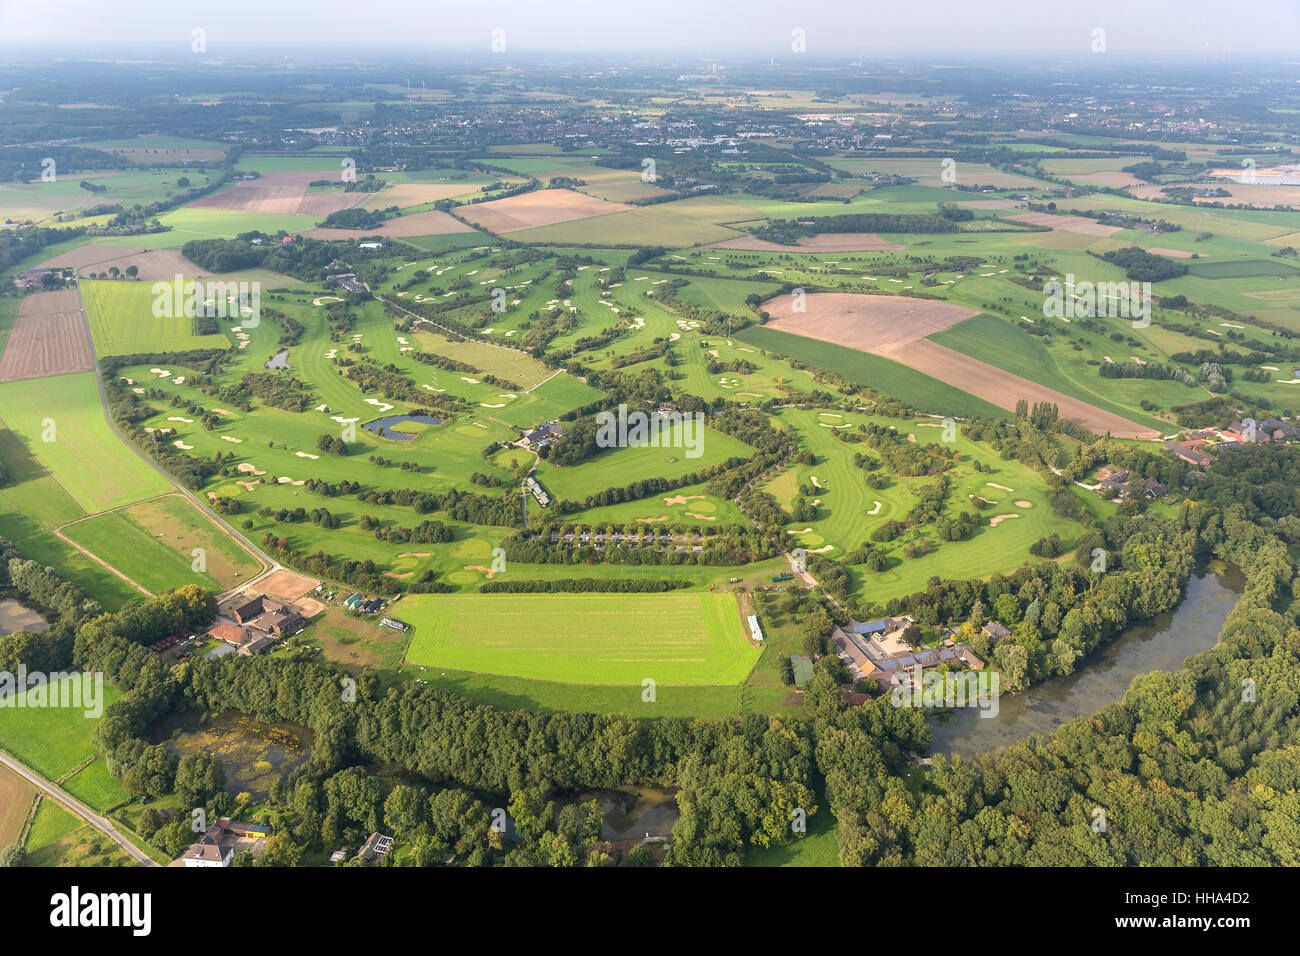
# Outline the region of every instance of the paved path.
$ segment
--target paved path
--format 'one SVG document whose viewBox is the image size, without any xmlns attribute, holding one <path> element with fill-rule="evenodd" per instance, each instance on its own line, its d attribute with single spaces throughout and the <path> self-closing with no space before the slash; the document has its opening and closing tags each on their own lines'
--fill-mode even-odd
<svg viewBox="0 0 1300 956">
<path fill-rule="evenodd" d="M 146 866 L 157 866 L 158 864 L 120 833 L 108 819 L 97 814 L 88 807 L 39 774 L 27 767 L 5 752 L 0 751 L 0 763 L 12 770 L 34 785 L 44 793 L 58 802 L 76 815 L 102 831 L 112 839 L 127 853 L 140 864 Z"/>
</svg>

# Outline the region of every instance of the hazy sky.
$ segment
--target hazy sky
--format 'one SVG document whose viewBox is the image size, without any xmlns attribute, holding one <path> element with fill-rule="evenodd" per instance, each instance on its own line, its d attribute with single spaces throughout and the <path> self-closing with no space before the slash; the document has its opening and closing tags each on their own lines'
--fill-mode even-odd
<svg viewBox="0 0 1300 956">
<path fill-rule="evenodd" d="M 792 30 L 803 29 L 809 55 L 897 54 L 952 51 L 987 54 L 1002 50 L 1089 51 L 1096 27 L 1104 30 L 1107 50 L 1114 53 L 1293 54 L 1300 63 L 1300 0 L 1213 0 L 894 0 L 743 0 L 505 0 L 334 2 L 330 0 L 130 0 L 122 4 L 97 0 L 0 0 L 0 46 L 71 45 L 105 56 L 131 47 L 154 46 L 189 52 L 193 29 L 203 28 L 209 53 L 237 58 L 251 46 L 278 45 L 285 49 L 350 46 L 371 51 L 381 48 L 488 51 L 494 29 L 503 29 L 507 53 L 658 51 L 785 57 L 791 53 Z"/>
</svg>

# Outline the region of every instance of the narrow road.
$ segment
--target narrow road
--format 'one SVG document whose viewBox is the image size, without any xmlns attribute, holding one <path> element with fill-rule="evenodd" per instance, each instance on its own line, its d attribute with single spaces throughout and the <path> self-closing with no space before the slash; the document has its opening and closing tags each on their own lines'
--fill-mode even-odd
<svg viewBox="0 0 1300 956">
<path fill-rule="evenodd" d="M 203 500 L 179 484 L 149 456 L 119 430 L 109 411 L 101 364 L 98 355 L 94 364 L 102 409 L 109 427 L 122 442 L 179 493 L 184 496 L 224 533 L 242 547 L 257 560 L 265 565 L 265 569 L 232 590 L 245 588 L 282 569 L 282 565 L 265 553 L 220 516 L 211 510 Z M 82 294 L 79 271 L 75 275 L 82 316 L 88 338 L 93 347 L 94 340 Z"/>
<path fill-rule="evenodd" d="M 136 861 L 145 866 L 157 866 L 158 864 L 120 833 L 108 819 L 97 814 L 85 805 L 36 772 L 31 770 L 4 751 L 0 751 L 0 763 L 12 770 L 69 810 L 106 834 Z"/>
</svg>

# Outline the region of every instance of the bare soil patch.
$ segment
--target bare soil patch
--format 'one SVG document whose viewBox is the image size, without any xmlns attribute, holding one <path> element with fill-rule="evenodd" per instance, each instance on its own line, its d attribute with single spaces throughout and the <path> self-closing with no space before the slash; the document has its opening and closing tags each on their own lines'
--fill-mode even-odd
<svg viewBox="0 0 1300 956">
<path fill-rule="evenodd" d="M 905 245 L 893 243 L 875 234 L 867 233 L 825 233 L 799 239 L 797 245 L 791 246 L 775 243 L 752 236 L 743 236 L 711 244 L 705 247 L 746 251 L 791 252 L 844 252 L 867 251 L 898 251 L 906 249 Z"/>
<path fill-rule="evenodd" d="M 1172 249 L 1161 247 L 1150 247 L 1147 251 L 1151 253 L 1174 258 L 1191 258 L 1193 253 L 1188 251 Z M 1206 258 L 1204 254 L 1200 254 L 1202 258 Z"/>
<path fill-rule="evenodd" d="M 901 296 L 865 295 L 842 293 L 815 293 L 806 296 L 804 312 L 794 312 L 795 299 L 791 296 L 782 296 L 768 301 L 765 306 L 773 318 L 766 324 L 771 328 L 892 357 L 894 350 L 958 323 L 977 314 L 977 310 L 942 301 L 918 299 Z"/>
<path fill-rule="evenodd" d="M 320 582 L 315 579 L 290 571 L 282 569 L 259 581 L 254 587 L 263 594 L 289 601 L 295 600 L 315 588 Z"/>
<path fill-rule="evenodd" d="M 629 210 L 633 207 L 620 203 L 609 202 L 595 197 L 565 189 L 545 189 L 462 208 L 461 213 L 469 220 L 482 228 L 495 233 L 507 233 Z"/>
<path fill-rule="evenodd" d="M 93 370 L 95 360 L 79 299 L 75 289 L 28 294 L 20 304 L 18 314 L 0 360 L 0 383 Z"/>
<path fill-rule="evenodd" d="M 923 338 L 894 351 L 886 356 L 933 377 L 953 384 L 965 391 L 1007 409 L 1014 408 L 1017 401 L 1023 398 L 1030 402 L 1051 402 L 1057 404 L 1060 418 L 1082 424 L 1100 435 L 1108 431 L 1118 437 L 1153 439 L 1160 436 L 1156 431 L 1029 380 L 970 357 Z"/>
<path fill-rule="evenodd" d="M 340 169 L 323 171 L 268 173 L 255 180 L 241 181 L 189 204 L 190 208 L 204 208 L 281 215 L 294 214 L 324 216 L 336 211 L 360 205 L 373 194 L 362 192 L 344 193 L 344 191 L 308 194 L 308 183 L 319 180 L 338 181 Z"/>
</svg>

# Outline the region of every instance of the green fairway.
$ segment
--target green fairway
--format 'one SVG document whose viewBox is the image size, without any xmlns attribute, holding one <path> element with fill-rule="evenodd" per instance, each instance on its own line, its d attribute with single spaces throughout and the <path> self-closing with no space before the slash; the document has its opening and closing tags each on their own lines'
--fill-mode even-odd
<svg viewBox="0 0 1300 956">
<path fill-rule="evenodd" d="M 0 384 L 0 401 L 4 422 L 33 458 L 38 460 L 60 486 L 87 512 L 91 513 L 124 505 L 169 490 L 170 484 L 112 432 L 102 409 L 95 373 L 89 372 Z"/>
<path fill-rule="evenodd" d="M 734 597 L 722 594 L 532 595 L 413 596 L 402 603 L 399 614 L 416 628 L 405 658 L 411 664 L 580 684 L 640 684 L 647 679 L 663 685 L 723 685 L 743 682 L 760 654 L 746 639 Z"/>
</svg>

